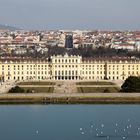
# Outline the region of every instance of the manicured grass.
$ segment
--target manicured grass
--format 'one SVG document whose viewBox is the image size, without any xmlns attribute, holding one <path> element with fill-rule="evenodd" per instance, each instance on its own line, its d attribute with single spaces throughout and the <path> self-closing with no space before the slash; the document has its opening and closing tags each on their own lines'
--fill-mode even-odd
<svg viewBox="0 0 140 140">
<path fill-rule="evenodd" d="M 25 91 L 30 90 L 34 92 L 32 93 L 53 93 L 54 89 L 54 87 L 22 87 Z"/>
<path fill-rule="evenodd" d="M 16 85 L 54 85 L 54 83 L 52 82 L 21 82 Z"/>
<path fill-rule="evenodd" d="M 78 87 L 77 89 L 78 93 L 118 93 L 119 92 L 119 88 L 115 87 Z"/>
<path fill-rule="evenodd" d="M 89 81 L 85 82 L 79 82 L 75 84 L 80 85 L 116 85 L 114 83 L 101 81 L 95 81 L 87 82 Z"/>
</svg>

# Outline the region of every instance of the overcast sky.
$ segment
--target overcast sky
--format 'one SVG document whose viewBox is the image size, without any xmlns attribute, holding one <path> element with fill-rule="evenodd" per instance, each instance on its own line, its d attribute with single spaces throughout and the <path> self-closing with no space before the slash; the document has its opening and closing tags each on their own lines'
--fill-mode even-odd
<svg viewBox="0 0 140 140">
<path fill-rule="evenodd" d="M 117 30 L 115 29 L 134 29 L 132 30 L 140 29 L 140 0 L 0 0 L 0 23 L 2 24 L 6 24 L 18 27 L 25 29 L 102 29 L 106 30 L 111 29 Z"/>
</svg>

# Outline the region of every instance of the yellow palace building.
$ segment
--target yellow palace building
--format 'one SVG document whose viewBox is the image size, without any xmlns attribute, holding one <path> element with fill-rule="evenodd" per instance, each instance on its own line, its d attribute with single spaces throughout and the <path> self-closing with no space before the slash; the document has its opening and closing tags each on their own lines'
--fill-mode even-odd
<svg viewBox="0 0 140 140">
<path fill-rule="evenodd" d="M 37 81 L 46 80 L 97 80 L 102 80 L 106 79 L 111 80 L 124 80 L 129 76 L 140 76 L 140 60 L 133 59 L 119 58 L 115 58 L 109 59 L 111 58 L 82 58 L 81 56 L 77 56 L 73 55 L 70 56 L 66 54 L 66 55 L 62 56 L 62 55 L 53 56 L 49 58 L 44 59 L 24 58 L 0 58 L 0 79 L 1 81 L 10 80 L 20 80 L 18 81 L 27 80 L 39 80 Z"/>
</svg>

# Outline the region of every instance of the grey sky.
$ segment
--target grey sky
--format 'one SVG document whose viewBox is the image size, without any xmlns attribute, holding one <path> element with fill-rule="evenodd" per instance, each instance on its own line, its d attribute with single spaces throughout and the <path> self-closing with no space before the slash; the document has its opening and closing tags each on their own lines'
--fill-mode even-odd
<svg viewBox="0 0 140 140">
<path fill-rule="evenodd" d="M 20 27 L 26 29 L 115 29 L 140 29 L 140 0 L 0 0 L 0 23 L 2 24 L 6 24 L 15 26 Z"/>
</svg>

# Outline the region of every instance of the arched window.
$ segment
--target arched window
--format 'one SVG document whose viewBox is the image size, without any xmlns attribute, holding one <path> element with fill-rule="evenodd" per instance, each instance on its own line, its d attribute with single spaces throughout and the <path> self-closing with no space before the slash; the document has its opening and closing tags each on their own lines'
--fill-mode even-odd
<svg viewBox="0 0 140 140">
<path fill-rule="evenodd" d="M 62 71 L 62 75 L 64 75 L 64 71 Z"/>
</svg>

